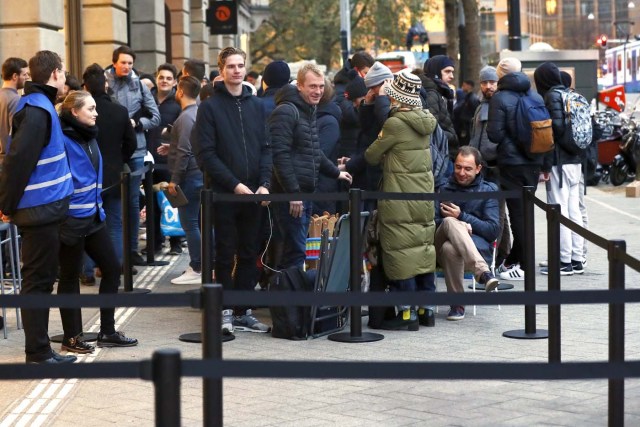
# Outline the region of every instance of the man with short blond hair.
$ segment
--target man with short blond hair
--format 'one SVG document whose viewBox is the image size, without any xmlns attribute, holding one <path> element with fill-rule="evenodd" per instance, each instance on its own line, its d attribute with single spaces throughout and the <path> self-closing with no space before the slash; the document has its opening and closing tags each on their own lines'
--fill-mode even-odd
<svg viewBox="0 0 640 427">
<path fill-rule="evenodd" d="M 251 90 L 243 84 L 246 73 L 245 62 L 246 54 L 240 49 L 228 46 L 218 54 L 218 64 L 222 79 L 214 84 L 214 95 L 200 104 L 191 137 L 191 142 L 198 165 L 207 175 L 212 188 L 216 193 L 253 194 L 269 194 L 271 169 L 271 153 L 266 132 L 264 110 L 260 99 L 253 96 Z M 214 220 L 216 253 L 215 266 L 216 277 L 225 290 L 254 290 L 257 276 L 256 262 L 259 250 L 258 241 L 260 225 L 260 212 L 253 203 L 231 202 L 219 202 L 214 205 Z M 256 332 L 268 332 L 270 328 L 257 320 L 247 306 L 226 307 L 222 314 L 222 329 L 229 333 L 235 329 Z"/>
<path fill-rule="evenodd" d="M 328 160 L 320 148 L 316 120 L 316 108 L 324 93 L 325 83 L 323 72 L 315 64 L 307 63 L 299 70 L 297 76 L 297 86 L 285 85 L 276 95 L 276 107 L 269 119 L 269 127 L 272 143 L 273 165 L 272 191 L 278 193 L 314 193 L 317 187 L 319 174 L 351 182 L 351 176 L 348 172 L 340 171 L 334 163 Z M 305 258 L 306 237 L 312 209 L 312 202 L 292 201 L 281 203 L 274 203 L 274 213 L 283 241 L 283 252 L 279 269 L 303 265 Z"/>
</svg>

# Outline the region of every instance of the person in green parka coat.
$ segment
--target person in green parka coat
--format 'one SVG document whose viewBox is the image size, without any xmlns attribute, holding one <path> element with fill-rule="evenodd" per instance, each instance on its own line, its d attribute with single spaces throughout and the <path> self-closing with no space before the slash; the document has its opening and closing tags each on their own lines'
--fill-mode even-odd
<svg viewBox="0 0 640 427">
<path fill-rule="evenodd" d="M 403 69 L 385 89 L 392 102 L 392 109 L 377 139 L 365 152 L 365 159 L 372 165 L 381 164 L 383 172 L 382 191 L 387 192 L 420 193 L 434 193 L 434 184 L 430 146 L 430 136 L 435 129 L 437 121 L 429 111 L 422 109 L 419 94 L 421 86 L 420 78 Z M 394 290 L 403 291 L 429 290 L 427 274 L 435 271 L 436 257 L 434 245 L 435 226 L 433 201 L 417 201 L 381 200 L 378 205 L 378 226 L 384 271 Z M 417 330 L 425 315 L 433 318 L 433 312 L 427 313 L 421 308 L 420 317 L 413 306 L 401 306 L 397 317 L 384 323 L 382 328 Z"/>
</svg>

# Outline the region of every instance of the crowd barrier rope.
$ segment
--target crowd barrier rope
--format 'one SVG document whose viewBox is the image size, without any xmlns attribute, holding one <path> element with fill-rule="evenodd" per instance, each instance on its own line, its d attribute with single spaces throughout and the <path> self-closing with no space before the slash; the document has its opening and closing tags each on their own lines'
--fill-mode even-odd
<svg viewBox="0 0 640 427">
<path fill-rule="evenodd" d="M 211 213 L 211 204 L 217 201 L 253 202 L 257 201 L 324 200 L 350 200 L 350 213 L 359 213 L 359 200 L 368 198 L 402 200 L 445 200 L 494 199 L 523 197 L 526 223 L 533 222 L 533 210 L 536 206 L 546 211 L 549 259 L 549 290 L 542 292 L 535 290 L 535 239 L 531 238 L 525 248 L 526 255 L 525 288 L 525 292 L 456 294 L 413 292 L 391 293 L 343 293 L 222 291 L 222 285 L 212 283 L 211 275 L 203 274 L 203 284 L 199 292 L 180 294 L 140 294 L 130 293 L 107 295 L 0 295 L 0 304 L 9 307 L 37 308 L 50 307 L 193 307 L 202 310 L 202 360 L 182 360 L 177 350 L 156 350 L 151 360 L 133 362 L 98 362 L 90 364 L 44 365 L 0 364 L 0 376 L 3 380 L 45 378 L 140 378 L 154 382 L 156 426 L 180 425 L 180 378 L 186 376 L 203 377 L 203 425 L 208 426 L 221 426 L 223 422 L 223 378 L 329 378 L 352 379 L 425 379 L 521 380 L 608 379 L 608 417 L 610 426 L 624 425 L 624 379 L 640 377 L 640 361 L 624 361 L 625 303 L 640 302 L 640 289 L 625 290 L 625 266 L 640 272 L 640 261 L 627 253 L 625 242 L 621 240 L 607 240 L 574 223 L 560 213 L 558 205 L 549 205 L 536 198 L 532 187 L 521 191 L 463 194 L 406 194 L 353 191 L 349 194 L 292 194 L 240 196 L 212 193 L 210 189 L 203 190 L 203 210 Z M 539 333 L 535 326 L 535 305 L 549 305 L 549 347 L 547 363 L 421 362 L 374 362 L 222 360 L 221 310 L 223 306 L 236 304 L 269 306 L 339 305 L 355 307 L 409 304 L 462 305 L 525 305 L 525 334 Z M 609 304 L 609 357 L 607 362 L 561 362 L 560 307 L 567 304 Z M 564 225 L 608 252 L 609 290 L 565 291 L 560 290 L 559 225 Z M 361 317 L 351 316 L 351 336 L 358 333 L 362 328 Z M 351 240 L 358 250 L 352 250 L 351 263 L 360 263 L 359 252 L 362 242 Z M 360 267 L 351 265 L 351 287 L 356 283 L 353 277 Z M 209 257 L 203 251 L 203 261 Z"/>
</svg>

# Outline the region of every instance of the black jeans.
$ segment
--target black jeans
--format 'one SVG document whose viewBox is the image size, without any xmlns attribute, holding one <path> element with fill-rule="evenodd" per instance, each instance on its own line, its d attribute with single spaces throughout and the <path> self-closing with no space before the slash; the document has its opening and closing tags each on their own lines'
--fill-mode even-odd
<svg viewBox="0 0 640 427">
<path fill-rule="evenodd" d="M 260 234 L 261 217 L 262 209 L 254 203 L 215 203 L 214 208 L 214 221 L 216 254 L 215 263 L 215 272 L 217 281 L 222 284 L 224 290 L 253 290 L 255 286 L 257 277 L 257 262 Z M 233 307 L 235 315 L 243 315 L 247 309 L 252 308 L 247 306 Z M 232 277 L 235 262 L 235 275 Z"/>
<path fill-rule="evenodd" d="M 508 265 L 519 263 L 524 271 L 524 238 L 525 234 L 524 225 L 524 210 L 522 198 L 513 199 L 507 198 L 506 203 L 508 209 L 511 228 L 513 236 L 513 245 L 510 253 L 504 262 Z M 500 166 L 500 181 L 502 190 L 513 190 L 516 186 L 518 190 L 526 186 L 531 186 L 537 189 L 540 171 L 540 166 L 522 165 L 516 166 Z"/>
<path fill-rule="evenodd" d="M 51 294 L 56 279 L 58 263 L 59 235 L 59 223 L 53 223 L 44 225 L 20 228 L 22 243 L 22 287 L 21 294 Z M 51 357 L 52 352 L 48 334 L 49 308 L 39 309 L 23 309 L 21 311 L 25 337 L 25 352 L 28 359 L 32 361 L 39 361 Z"/>
<path fill-rule="evenodd" d="M 121 267 L 107 229 L 103 226 L 93 233 L 83 238 L 79 238 L 77 243 L 69 245 L 60 242 L 60 279 L 58 285 L 58 294 L 79 294 L 79 277 L 82 267 L 82 260 L 84 250 L 95 261 L 102 274 L 99 290 L 100 294 L 116 294 L 120 283 L 120 273 Z M 61 309 L 60 310 L 65 339 L 75 337 L 82 332 L 82 318 L 80 309 Z M 115 330 L 114 308 L 100 308 L 100 332 L 107 334 L 113 334 Z"/>
</svg>

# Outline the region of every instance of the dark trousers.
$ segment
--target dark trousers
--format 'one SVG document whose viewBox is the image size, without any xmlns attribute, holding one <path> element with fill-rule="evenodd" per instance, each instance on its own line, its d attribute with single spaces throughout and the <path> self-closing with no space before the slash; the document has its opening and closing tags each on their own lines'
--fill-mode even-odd
<svg viewBox="0 0 640 427">
<path fill-rule="evenodd" d="M 77 244 L 69 245 L 61 243 L 59 255 L 60 263 L 60 279 L 58 285 L 58 294 L 80 294 L 79 277 L 82 267 L 82 257 L 84 250 L 95 261 L 102 274 L 99 290 L 99 294 L 116 294 L 120 283 L 120 264 L 106 227 L 103 227 L 88 236 L 78 238 Z M 65 339 L 75 337 L 82 332 L 82 317 L 80 308 L 60 309 Z M 100 308 L 100 331 L 105 334 L 113 334 L 115 330 L 114 308 Z"/>
<path fill-rule="evenodd" d="M 214 209 L 215 247 L 216 247 L 215 272 L 217 281 L 222 284 L 224 290 L 253 290 L 255 286 L 257 277 L 257 261 L 261 219 L 261 209 L 254 203 L 215 203 Z M 243 315 L 247 309 L 252 308 L 245 306 L 233 307 L 235 315 Z M 232 275 L 235 262 L 235 275 Z"/>
<path fill-rule="evenodd" d="M 22 243 L 22 276 L 23 280 L 21 294 L 51 294 L 57 273 L 59 242 L 59 223 L 45 224 L 47 225 L 20 228 Z M 37 309 L 23 309 L 21 311 L 25 337 L 25 352 L 28 358 L 35 361 L 50 358 L 51 350 L 48 333 L 49 308 Z"/>
<path fill-rule="evenodd" d="M 524 238 L 525 234 L 524 225 L 524 210 L 522 198 L 512 199 L 507 198 L 506 203 L 508 209 L 511 228 L 513 236 L 513 244 L 509 255 L 504 262 L 508 265 L 519 263 L 524 270 Z M 513 190 L 515 187 L 519 189 L 526 186 L 531 186 L 537 189 L 540 171 L 540 166 L 519 165 L 517 166 L 500 166 L 500 176 L 501 188 L 504 190 Z"/>
</svg>

